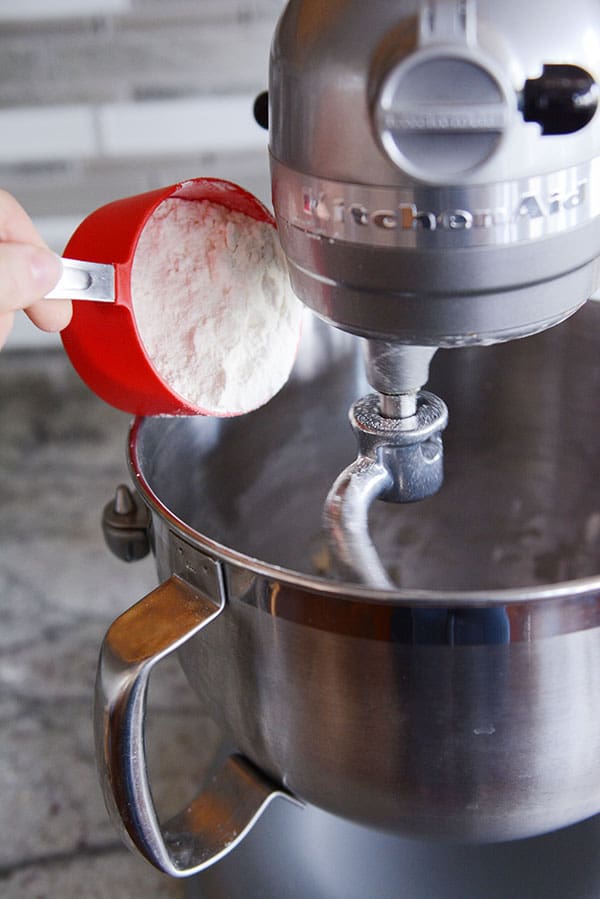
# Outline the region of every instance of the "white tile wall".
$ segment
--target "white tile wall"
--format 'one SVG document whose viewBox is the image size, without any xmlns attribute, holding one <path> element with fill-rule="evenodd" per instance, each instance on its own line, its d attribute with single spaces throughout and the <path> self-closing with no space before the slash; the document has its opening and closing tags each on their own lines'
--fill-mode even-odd
<svg viewBox="0 0 600 899">
<path fill-rule="evenodd" d="M 88 106 L 81 105 L 9 108 L 0 109 L 0 164 L 14 163 L 20 166 L 29 163 L 83 160 L 98 157 L 137 157 L 178 156 L 190 153 L 226 153 L 232 150 L 267 149 L 267 133 L 256 125 L 252 112 L 255 94 L 229 96 L 161 100 Z"/>
<path fill-rule="evenodd" d="M 98 147 L 93 108 L 81 104 L 79 105 L 9 108 L 0 109 L 0 163 L 16 163 L 49 162 L 66 159 L 87 159 L 96 155 Z"/>
<path fill-rule="evenodd" d="M 11 0 L 0 0 L 0 22 L 18 22 L 28 19 L 55 19 L 67 16 L 74 16 L 81 17 L 85 16 L 126 12 L 131 8 L 130 0 L 20 0 L 16 3 Z"/>
<path fill-rule="evenodd" d="M 239 183 L 269 202 L 267 136 L 252 119 L 253 98 L 267 86 L 269 48 L 273 30 L 286 0 L 18 0 L 0 0 L 0 186 L 12 192 L 30 213 L 45 239 L 59 253 L 76 225 L 96 207 L 115 198 L 201 175 L 226 178 Z M 34 330 L 22 315 L 8 346 L 57 343 Z"/>
<path fill-rule="evenodd" d="M 267 149 L 267 133 L 256 125 L 252 112 L 255 94 L 220 97 L 193 98 L 167 101 L 147 101 L 136 103 L 103 105 L 98 108 L 99 152 L 106 156 L 157 156 L 167 154 L 196 153 L 226 153 L 234 147 L 238 150 Z"/>
</svg>

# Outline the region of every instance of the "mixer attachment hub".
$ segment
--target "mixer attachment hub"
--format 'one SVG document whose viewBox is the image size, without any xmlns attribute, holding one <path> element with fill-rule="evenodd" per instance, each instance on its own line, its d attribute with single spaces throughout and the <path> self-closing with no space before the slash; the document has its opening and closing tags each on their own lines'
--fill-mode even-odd
<svg viewBox="0 0 600 899">
<path fill-rule="evenodd" d="M 356 460 L 342 472 L 333 485 L 325 505 L 325 526 L 335 562 L 341 576 L 379 588 L 393 589 L 394 585 L 387 573 L 369 535 L 368 516 L 371 503 L 376 499 L 400 503 L 420 501 L 436 493 L 443 483 L 443 448 L 441 433 L 447 425 L 448 415 L 446 405 L 439 397 L 426 391 L 417 391 L 416 396 L 416 414 L 407 418 L 388 418 L 381 412 L 379 395 L 371 394 L 358 400 L 350 410 L 350 422 L 357 438 L 359 452 Z"/>
<path fill-rule="evenodd" d="M 408 418 L 390 418 L 383 415 L 380 409 L 380 399 L 377 395 L 371 394 L 359 399 L 350 410 L 350 421 L 359 444 L 359 459 L 371 460 L 386 469 L 390 485 L 381 491 L 379 498 L 391 502 L 415 502 L 432 495 L 441 487 L 443 480 L 443 454 L 441 431 L 446 427 L 448 415 L 446 406 L 440 398 L 426 391 L 419 391 L 416 395 L 416 414 Z"/>
</svg>

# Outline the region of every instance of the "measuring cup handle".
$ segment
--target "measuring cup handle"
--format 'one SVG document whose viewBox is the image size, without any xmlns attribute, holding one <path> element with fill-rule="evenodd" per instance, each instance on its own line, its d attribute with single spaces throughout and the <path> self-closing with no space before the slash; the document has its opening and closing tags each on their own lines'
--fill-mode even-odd
<svg viewBox="0 0 600 899">
<path fill-rule="evenodd" d="M 45 295 L 44 299 L 58 299 L 85 300 L 97 302 L 115 302 L 115 270 L 113 265 L 109 263 L 100 263 L 63 258 L 61 259 L 63 268 L 60 279 L 52 291 Z"/>
<path fill-rule="evenodd" d="M 177 649 L 223 612 L 224 604 L 213 601 L 177 576 L 172 577 L 118 618 L 109 629 L 101 650 L 96 687 L 95 718 L 97 760 L 107 808 L 126 842 L 160 870 L 174 877 L 191 876 L 212 865 L 236 846 L 251 828 L 268 804 L 278 796 L 297 802 L 293 797 L 272 783 L 246 759 L 236 756 L 230 757 L 205 791 L 198 796 L 178 815 L 161 827 L 154 806 L 146 765 L 144 733 L 145 706 L 149 676 L 155 664 Z"/>
</svg>

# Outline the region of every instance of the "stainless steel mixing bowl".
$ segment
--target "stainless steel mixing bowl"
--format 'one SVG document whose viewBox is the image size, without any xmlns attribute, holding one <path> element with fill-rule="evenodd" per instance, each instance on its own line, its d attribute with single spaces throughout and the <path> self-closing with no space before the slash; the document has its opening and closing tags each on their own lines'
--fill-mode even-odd
<svg viewBox="0 0 600 899">
<path fill-rule="evenodd" d="M 138 850 L 165 871 L 181 877 L 206 867 L 235 845 L 274 795 L 299 799 L 343 817 L 407 835 L 465 841 L 496 841 L 541 834 L 600 812 L 600 413 L 600 306 L 590 302 L 569 321 L 547 333 L 495 347 L 440 351 L 432 366 L 431 389 L 443 397 L 452 413 L 446 439 L 446 481 L 438 495 L 412 507 L 378 503 L 371 522 L 375 542 L 399 590 L 379 591 L 337 581 L 321 529 L 321 507 L 333 479 L 355 454 L 345 410 L 364 390 L 358 340 L 308 320 L 293 380 L 268 406 L 247 417 L 228 420 L 155 418 L 135 421 L 130 436 L 131 467 L 137 491 L 151 512 L 150 535 L 162 585 L 113 624 L 104 644 L 98 679 L 98 752 L 108 806 Z M 156 661 L 176 650 L 190 682 L 241 756 L 228 760 L 212 786 L 175 819 L 160 827 L 153 807 L 143 752 L 144 699 L 148 676 Z"/>
</svg>

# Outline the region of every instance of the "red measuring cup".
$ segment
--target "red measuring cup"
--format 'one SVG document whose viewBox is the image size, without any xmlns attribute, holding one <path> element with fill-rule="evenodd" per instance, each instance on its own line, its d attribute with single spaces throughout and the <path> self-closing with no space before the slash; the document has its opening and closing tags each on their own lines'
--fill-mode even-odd
<svg viewBox="0 0 600 899">
<path fill-rule="evenodd" d="M 81 297 L 85 297 L 85 282 L 98 262 L 100 275 L 114 269 L 114 298 L 103 302 L 75 301 L 72 321 L 61 333 L 63 344 L 72 364 L 85 383 L 101 398 L 114 407 L 138 415 L 158 415 L 225 414 L 193 405 L 172 390 L 155 369 L 145 350 L 136 325 L 130 288 L 132 264 L 140 234 L 156 207 L 169 197 L 192 201 L 207 200 L 275 226 L 274 218 L 258 199 L 237 185 L 221 179 L 196 178 L 156 190 L 111 202 L 90 214 L 75 231 L 64 250 L 65 267 L 69 266 L 69 260 L 86 260 L 81 266 Z M 101 287 L 105 301 L 112 285 L 110 277 Z M 65 294 L 77 298 L 77 286 Z M 58 287 L 49 296 L 65 296 Z"/>
</svg>

